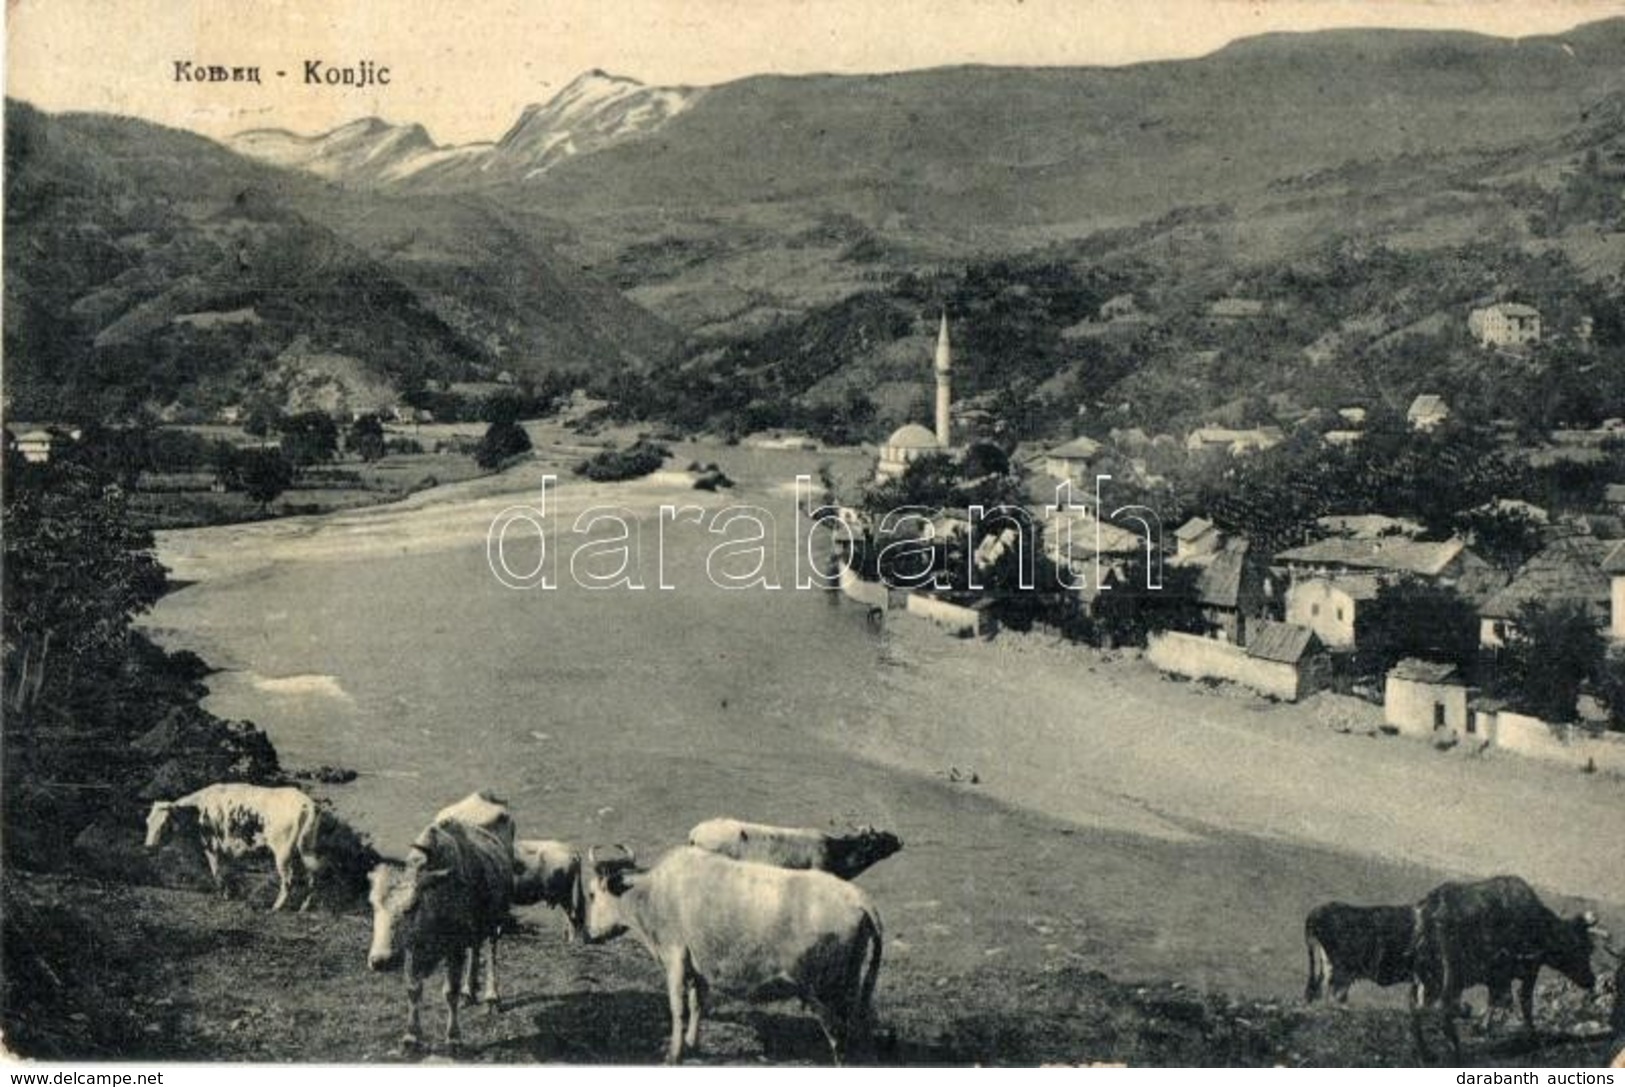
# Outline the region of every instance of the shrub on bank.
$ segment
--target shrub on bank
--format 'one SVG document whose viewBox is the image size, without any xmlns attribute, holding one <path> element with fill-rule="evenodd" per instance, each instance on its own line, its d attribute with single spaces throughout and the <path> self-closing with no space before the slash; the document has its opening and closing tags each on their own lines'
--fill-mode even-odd
<svg viewBox="0 0 1625 1087">
<path fill-rule="evenodd" d="M 595 482 L 611 482 L 629 480 L 646 476 L 657 470 L 671 454 L 669 449 L 663 445 L 641 439 L 624 451 L 607 450 L 598 454 L 577 466 L 575 473 Z"/>
</svg>

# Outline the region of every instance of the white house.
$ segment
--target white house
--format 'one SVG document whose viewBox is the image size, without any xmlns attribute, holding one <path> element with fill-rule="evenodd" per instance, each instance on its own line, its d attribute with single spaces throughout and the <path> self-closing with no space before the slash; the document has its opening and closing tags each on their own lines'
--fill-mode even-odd
<svg viewBox="0 0 1625 1087">
<path fill-rule="evenodd" d="M 1090 466 L 1098 456 L 1102 447 L 1100 443 L 1085 436 L 1081 436 L 1050 450 L 1043 455 L 1042 468 L 1046 474 L 1058 480 L 1067 480 L 1080 484 L 1087 484 L 1091 479 Z"/>
<path fill-rule="evenodd" d="M 1468 330 L 1485 346 L 1519 346 L 1538 342 L 1541 334 L 1541 320 L 1539 311 L 1530 306 L 1516 303 L 1501 303 L 1471 310 L 1468 319 Z"/>
<path fill-rule="evenodd" d="M 1621 541 L 1604 559 L 1602 569 L 1610 578 L 1610 619 L 1609 633 L 1612 638 L 1618 640 L 1625 640 L 1625 541 Z"/>
<path fill-rule="evenodd" d="M 1359 609 L 1377 596 L 1381 581 L 1372 574 L 1343 574 L 1294 580 L 1287 591 L 1285 599 L 1286 621 L 1312 630 L 1324 645 L 1330 648 L 1349 648 L 1355 645 Z"/>
<path fill-rule="evenodd" d="M 1411 428 L 1420 431 L 1428 431 L 1434 429 L 1446 420 L 1450 413 L 1449 406 L 1440 395 L 1433 394 L 1420 394 L 1414 399 L 1407 412 L 1407 419 Z"/>
</svg>

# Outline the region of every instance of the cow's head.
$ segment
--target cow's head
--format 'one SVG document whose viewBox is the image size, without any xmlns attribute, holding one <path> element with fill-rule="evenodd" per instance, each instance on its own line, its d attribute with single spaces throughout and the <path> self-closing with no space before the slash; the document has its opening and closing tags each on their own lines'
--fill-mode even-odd
<svg viewBox="0 0 1625 1087">
<path fill-rule="evenodd" d="M 159 800 L 153 804 L 147 817 L 146 849 L 157 849 L 168 841 L 185 834 L 189 830 L 195 830 L 197 823 L 197 809 Z"/>
<path fill-rule="evenodd" d="M 393 970 L 400 965 L 405 950 L 416 941 L 423 914 L 425 892 L 446 878 L 451 869 L 431 867 L 431 854 L 416 844 L 407 862 L 384 862 L 374 867 L 369 876 L 369 899 L 373 912 L 373 936 L 368 958 L 368 966 L 375 971 Z"/>
<path fill-rule="evenodd" d="M 602 943 L 623 934 L 628 926 L 622 910 L 620 898 L 631 886 L 629 877 L 637 871 L 635 857 L 623 846 L 616 846 L 600 857 L 596 847 L 589 848 L 579 884 L 581 897 L 582 933 L 586 943 Z"/>
<path fill-rule="evenodd" d="M 891 832 L 877 829 L 872 826 L 865 825 L 856 829 L 856 835 L 860 844 L 860 851 L 868 867 L 893 855 L 903 849 L 903 843 L 899 836 Z"/>
<path fill-rule="evenodd" d="M 1591 962 L 1595 947 L 1595 937 L 1600 935 L 1606 940 L 1606 934 L 1599 927 L 1596 916 L 1588 911 L 1582 915 L 1565 919 L 1554 926 L 1551 943 L 1543 962 L 1588 991 L 1595 987 L 1596 979 Z"/>
</svg>

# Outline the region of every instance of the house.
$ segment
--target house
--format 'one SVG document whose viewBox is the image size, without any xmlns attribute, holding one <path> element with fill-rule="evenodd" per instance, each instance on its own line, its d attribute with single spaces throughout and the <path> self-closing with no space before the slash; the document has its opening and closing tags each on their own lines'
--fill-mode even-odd
<svg viewBox="0 0 1625 1087">
<path fill-rule="evenodd" d="M 1329 685 L 1331 677 L 1330 657 L 1313 631 L 1300 625 L 1260 618 L 1252 622 L 1246 645 L 1248 657 L 1255 661 L 1286 665 L 1294 669 L 1298 675 L 1297 697 L 1301 698 Z"/>
<path fill-rule="evenodd" d="M 1484 562 L 1465 548 L 1463 541 L 1458 538 L 1441 541 L 1422 541 L 1394 535 L 1363 539 L 1329 538 L 1279 553 L 1275 561 L 1295 577 L 1362 572 L 1383 575 L 1412 575 L 1448 583 L 1470 568 L 1486 566 Z"/>
<path fill-rule="evenodd" d="M 1606 512 L 1616 515 L 1625 516 L 1625 483 L 1615 483 L 1606 485 L 1604 492 L 1604 504 Z"/>
<path fill-rule="evenodd" d="M 1209 425 L 1193 430 L 1186 440 L 1186 448 L 1193 452 L 1221 450 L 1232 456 L 1268 449 L 1284 441 L 1284 433 L 1279 427 L 1271 426 L 1247 429 L 1234 429 Z"/>
<path fill-rule="evenodd" d="M 1208 317 L 1215 322 L 1224 323 L 1233 323 L 1252 320 L 1264 316 L 1266 312 L 1266 304 L 1262 300 L 1237 297 L 1229 297 L 1213 301 L 1208 308 Z"/>
<path fill-rule="evenodd" d="M 1107 322 L 1135 317 L 1139 315 L 1139 311 L 1135 297 L 1132 293 L 1125 293 L 1111 297 L 1099 306 L 1098 317 L 1100 321 Z"/>
<path fill-rule="evenodd" d="M 1204 556 L 1210 556 L 1217 551 L 1223 540 L 1223 534 L 1211 521 L 1200 517 L 1193 517 L 1175 530 L 1176 552 L 1173 561 L 1177 564 L 1193 564 Z"/>
<path fill-rule="evenodd" d="M 1325 685 L 1331 671 L 1328 658 L 1311 630 L 1290 624 L 1258 620 L 1246 648 L 1197 635 L 1168 631 L 1154 632 L 1148 639 L 1146 659 L 1161 671 L 1202 679 L 1217 679 L 1241 684 L 1268 696 L 1293 702 Z"/>
<path fill-rule="evenodd" d="M 1360 609 L 1377 596 L 1382 583 L 1375 574 L 1344 574 L 1294 580 L 1287 589 L 1285 600 L 1286 622 L 1303 626 L 1314 631 L 1324 645 L 1334 649 L 1349 649 L 1356 644 Z"/>
<path fill-rule="evenodd" d="M 1363 427 L 1368 417 L 1367 408 L 1352 406 L 1338 409 L 1337 414 L 1344 422 L 1353 427 Z"/>
<path fill-rule="evenodd" d="M 1267 568 L 1250 555 L 1250 542 L 1244 538 L 1231 538 L 1201 563 L 1196 585 L 1198 601 L 1209 635 L 1232 644 L 1251 646 L 1255 625 L 1265 619 L 1273 586 Z"/>
<path fill-rule="evenodd" d="M 1483 346 L 1515 347 L 1539 342 L 1541 332 L 1540 312 L 1532 306 L 1514 303 L 1501 303 L 1470 310 L 1467 327 Z"/>
<path fill-rule="evenodd" d="M 1409 658 L 1399 661 L 1386 676 L 1384 694 L 1384 722 L 1402 734 L 1440 738 L 1479 734 L 1477 713 L 1469 707 L 1470 691 L 1457 675 L 1455 665 Z"/>
<path fill-rule="evenodd" d="M 1351 648 L 1356 644 L 1361 608 L 1376 597 L 1381 586 L 1411 579 L 1421 579 L 1456 589 L 1472 602 L 1486 594 L 1485 579 L 1493 577 L 1494 569 L 1466 548 L 1461 540 L 1422 541 L 1399 535 L 1370 538 L 1330 538 L 1277 554 L 1275 561 L 1290 579 L 1285 598 L 1287 621 L 1310 626 L 1329 648 Z"/>
<path fill-rule="evenodd" d="M 1364 432 L 1360 430 L 1349 430 L 1337 429 L 1327 431 L 1322 435 L 1322 439 L 1325 444 L 1339 447 L 1350 446 L 1364 439 Z"/>
<path fill-rule="evenodd" d="M 1042 461 L 1043 472 L 1054 478 L 1081 484 L 1087 483 L 1091 480 L 1090 466 L 1097 458 L 1102 448 L 1100 443 L 1085 436 L 1081 436 L 1045 452 Z"/>
<path fill-rule="evenodd" d="M 1450 409 L 1441 396 L 1434 394 L 1420 394 L 1412 402 L 1407 412 L 1407 419 L 1412 430 L 1423 431 L 1433 430 L 1447 419 L 1450 413 Z"/>
<path fill-rule="evenodd" d="M 14 448 L 28 463 L 46 463 L 66 446 L 79 439 L 82 433 L 80 429 L 52 425 L 25 431 L 16 437 Z"/>
<path fill-rule="evenodd" d="M 1523 607 L 1532 602 L 1547 604 L 1566 602 L 1578 604 L 1600 620 L 1609 613 L 1612 593 L 1610 577 L 1603 566 L 1621 546 L 1619 542 L 1580 536 L 1570 536 L 1556 540 L 1526 562 L 1503 588 L 1489 596 L 1479 607 L 1481 645 L 1491 649 L 1503 647 L 1516 632 L 1516 622 Z"/>
<path fill-rule="evenodd" d="M 1610 577 L 1610 617 L 1609 634 L 1612 639 L 1625 640 L 1625 541 L 1620 541 L 1604 558 L 1602 565 L 1603 572 Z"/>
</svg>

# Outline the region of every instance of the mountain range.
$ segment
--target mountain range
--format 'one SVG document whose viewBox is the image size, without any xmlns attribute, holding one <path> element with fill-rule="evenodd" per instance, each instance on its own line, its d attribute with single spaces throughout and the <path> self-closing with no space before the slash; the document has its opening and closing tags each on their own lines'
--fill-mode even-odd
<svg viewBox="0 0 1625 1087">
<path fill-rule="evenodd" d="M 1410 252 L 1491 241 L 1520 252 L 1558 251 L 1591 276 L 1618 270 L 1625 254 L 1605 193 L 1576 212 L 1569 180 L 1582 156 L 1615 156 L 1625 125 L 1625 19 L 1608 19 L 1556 35 L 1511 40 L 1457 32 L 1359 30 L 1267 35 L 1240 41 L 1205 57 L 1110 68 L 949 68 L 875 76 L 755 76 L 707 88 L 654 87 L 593 70 L 545 102 L 522 107 L 508 131 L 489 143 L 440 147 L 422 126 L 367 118 L 315 136 L 259 128 L 218 144 L 125 119 L 44 116 L 19 105 L 8 110 L 8 130 L 24 122 L 69 161 L 63 175 L 117 178 L 114 196 L 67 187 L 23 156 L 7 178 L 7 303 L 7 347 L 53 342 L 38 314 L 74 331 L 74 352 L 103 353 L 130 336 L 165 339 L 163 315 L 236 310 L 255 288 L 232 270 L 232 229 L 248 239 L 252 267 L 265 267 L 265 246 L 291 270 L 314 260 L 376 286 L 368 305 L 406 332 L 355 345 L 375 371 L 399 380 L 403 356 L 423 360 L 435 376 L 580 365 L 601 373 L 681 371 L 698 381 L 722 354 L 737 360 L 791 341 L 842 345 L 840 357 L 799 361 L 795 389 L 880 380 L 908 353 L 871 327 L 830 329 L 874 295 L 892 296 L 881 330 L 909 326 L 889 285 L 1021 252 L 1112 273 L 1096 279 L 1139 283 L 1166 307 L 1192 306 L 1237 287 L 1257 269 L 1320 259 L 1338 239 Z M 91 223 L 109 236 L 116 260 L 88 262 L 66 248 Z M 258 335 L 273 358 L 299 329 L 291 318 Z M 130 209 L 157 205 L 174 236 L 140 229 Z M 39 272 L 13 264 L 20 243 L 51 257 Z M 355 313 L 314 338 L 342 340 Z"/>
</svg>

